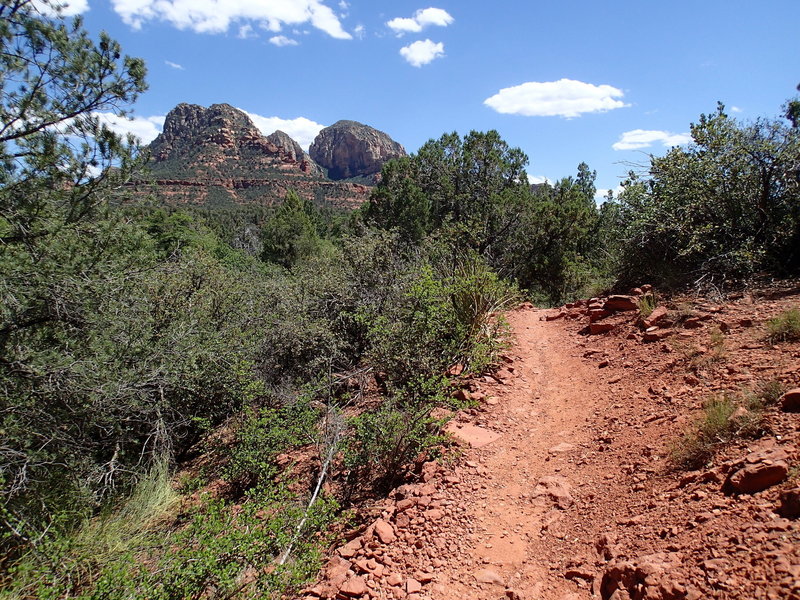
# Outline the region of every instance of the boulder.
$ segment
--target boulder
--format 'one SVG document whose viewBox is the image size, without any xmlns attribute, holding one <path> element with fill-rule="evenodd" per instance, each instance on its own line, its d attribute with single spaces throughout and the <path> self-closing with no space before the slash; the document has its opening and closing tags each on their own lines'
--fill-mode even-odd
<svg viewBox="0 0 800 600">
<path fill-rule="evenodd" d="M 608 297 L 603 306 L 604 309 L 613 312 L 638 310 L 639 308 L 638 300 L 634 296 L 624 295 L 613 295 Z"/>
</svg>

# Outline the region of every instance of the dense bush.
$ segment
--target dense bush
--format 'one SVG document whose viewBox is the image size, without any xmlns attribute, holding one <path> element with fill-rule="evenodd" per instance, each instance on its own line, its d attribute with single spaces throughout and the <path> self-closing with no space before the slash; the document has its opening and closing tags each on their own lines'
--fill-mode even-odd
<svg viewBox="0 0 800 600">
<path fill-rule="evenodd" d="M 800 266 L 800 161 L 800 130 L 780 120 L 759 119 L 751 123 L 739 123 L 728 115 L 721 104 L 713 115 L 704 115 L 691 128 L 693 143 L 684 148 L 675 147 L 665 157 L 652 157 L 648 175 L 630 179 L 621 198 L 621 236 L 624 242 L 619 251 L 620 277 L 630 283 L 643 279 L 670 284 L 705 283 L 723 287 L 726 281 L 749 276 L 760 270 L 781 274 L 794 273 Z"/>
</svg>

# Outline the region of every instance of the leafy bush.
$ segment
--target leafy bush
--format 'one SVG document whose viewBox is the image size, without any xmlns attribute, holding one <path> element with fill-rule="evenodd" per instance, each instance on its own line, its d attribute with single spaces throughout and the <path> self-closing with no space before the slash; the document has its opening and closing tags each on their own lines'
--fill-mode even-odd
<svg viewBox="0 0 800 600">
<path fill-rule="evenodd" d="M 423 451 L 444 440 L 434 432 L 439 430 L 436 421 L 429 416 L 431 407 L 430 403 L 401 403 L 396 399 L 384 401 L 377 409 L 364 412 L 352 420 L 353 432 L 346 452 L 345 465 L 350 471 L 350 485 L 368 488 L 373 484 L 378 490 L 388 490 L 398 483 L 402 474 L 402 467 L 412 461 Z"/>
<path fill-rule="evenodd" d="M 321 551 L 328 541 L 317 532 L 325 530 L 336 509 L 336 503 L 325 497 L 308 510 L 284 487 L 262 487 L 252 489 L 249 501 L 237 508 L 224 501 L 205 497 L 181 518 L 185 523 L 170 531 L 157 530 L 153 519 L 135 518 L 128 509 L 88 523 L 77 534 L 51 537 L 11 566 L 8 592 L 12 598 L 35 597 L 44 600 L 71 597 L 87 600 L 166 600 L 200 597 L 213 591 L 225 597 L 242 594 L 276 597 L 295 592 L 315 575 L 321 563 Z M 281 565 L 279 560 L 291 546 L 291 559 Z M 110 530 L 115 533 L 94 539 L 93 534 Z M 131 537 L 131 523 L 141 523 Z"/>
<path fill-rule="evenodd" d="M 226 478 L 238 482 L 244 489 L 270 480 L 280 472 L 274 461 L 277 455 L 294 447 L 314 443 L 317 437 L 316 425 L 319 417 L 319 411 L 312 407 L 309 401 L 301 398 L 286 407 L 277 408 L 247 409 L 243 416 L 243 422 L 237 427 L 235 444 L 230 453 L 230 460 L 226 470 Z"/>
<path fill-rule="evenodd" d="M 780 273 L 793 273 L 800 267 L 800 214 L 795 207 L 800 185 L 796 176 L 800 163 L 800 129 L 779 120 L 760 119 L 750 123 L 739 123 L 728 115 L 720 103 L 715 113 L 701 116 L 699 122 L 691 126 L 692 146 L 673 148 L 665 157 L 651 157 L 649 172 L 644 179 L 634 175 L 626 182 L 620 205 L 620 247 L 618 273 L 623 283 L 632 284 L 645 280 L 670 286 L 691 284 L 721 288 L 732 279 L 746 277 L 762 269 Z"/>
</svg>

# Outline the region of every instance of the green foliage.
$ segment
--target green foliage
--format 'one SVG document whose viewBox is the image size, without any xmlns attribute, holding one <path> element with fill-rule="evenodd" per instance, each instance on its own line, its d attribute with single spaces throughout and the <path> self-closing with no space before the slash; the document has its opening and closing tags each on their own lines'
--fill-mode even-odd
<svg viewBox="0 0 800 600">
<path fill-rule="evenodd" d="M 0 132 L 0 185 L 0 232 L 4 245 L 24 243 L 34 247 L 46 244 L 48 237 L 62 227 L 77 223 L 95 210 L 107 190 L 124 182 L 136 166 L 136 147 L 132 139 L 122 140 L 96 114 L 104 109 L 120 115 L 120 107 L 132 102 L 147 87 L 144 82 L 145 68 L 141 60 L 121 55 L 119 45 L 103 33 L 97 43 L 90 39 L 79 18 L 68 24 L 56 18 L 43 17 L 40 11 L 54 10 L 56 3 L 46 0 L 37 4 L 21 1 L 3 2 L 0 6 L 0 108 L 3 126 Z"/>
<path fill-rule="evenodd" d="M 770 343 L 774 343 L 786 341 L 792 341 L 800 339 L 800 310 L 796 309 L 790 309 L 769 320 L 767 324 L 767 336 Z"/>
<path fill-rule="evenodd" d="M 230 454 L 230 460 L 226 470 L 226 479 L 238 482 L 244 489 L 270 480 L 280 472 L 274 460 L 278 454 L 294 447 L 314 443 L 317 438 L 316 424 L 319 418 L 319 411 L 312 407 L 308 399 L 299 399 L 288 406 L 277 408 L 247 409 L 243 416 L 243 422 L 237 427 L 235 445 Z"/>
<path fill-rule="evenodd" d="M 435 401 L 432 397 L 421 398 L 414 392 L 415 402 L 404 401 L 402 394 L 385 401 L 376 409 L 364 412 L 350 421 L 354 432 L 348 440 L 348 446 L 345 453 L 345 467 L 349 469 L 351 485 L 364 488 L 372 485 L 380 490 L 388 490 L 397 484 L 403 474 L 402 467 L 413 461 L 420 453 L 444 441 L 437 433 L 439 423 L 430 417 L 430 410 Z M 438 401 L 445 400 L 440 395 Z"/>
<path fill-rule="evenodd" d="M 577 179 L 565 178 L 554 186 L 544 185 L 532 192 L 525 171 L 528 159 L 519 149 L 509 147 L 495 130 L 483 133 L 473 131 L 462 139 L 455 132 L 427 142 L 416 155 L 389 162 L 384 168 L 381 181 L 365 210 L 366 221 L 385 229 L 396 228 L 403 240 L 415 244 L 432 239 L 449 246 L 455 253 L 476 252 L 499 275 L 554 303 L 576 295 L 589 286 L 606 285 L 608 256 L 601 251 L 604 221 L 594 202 L 594 174 L 584 162 L 579 165 Z"/>
<path fill-rule="evenodd" d="M 645 319 L 649 317 L 655 309 L 657 307 L 658 301 L 655 294 L 647 294 L 640 298 L 639 303 L 639 309 L 641 317 Z"/>
<path fill-rule="evenodd" d="M 206 497 L 180 517 L 183 524 L 170 531 L 163 531 L 164 507 L 149 500 L 136 507 L 137 514 L 146 506 L 158 511 L 137 517 L 126 510 L 89 522 L 77 533 L 50 539 L 16 561 L 11 570 L 12 579 L 3 598 L 35 597 L 45 600 L 68 597 L 86 600 L 170 600 L 199 597 L 212 591 L 225 597 L 244 594 L 275 598 L 297 591 L 315 575 L 321 563 L 321 551 L 326 543 L 325 537 L 315 533 L 326 529 L 336 509 L 336 503 L 323 497 L 308 512 L 284 486 L 262 487 L 252 489 L 250 500 L 237 509 L 225 501 Z M 290 544 L 293 549 L 290 560 L 281 566 L 278 559 Z M 134 532 L 131 523 L 138 523 Z"/>
<path fill-rule="evenodd" d="M 289 191 L 283 203 L 272 218 L 266 222 L 262 231 L 263 243 L 262 257 L 265 261 L 274 262 L 288 268 L 319 251 L 321 242 L 315 222 L 319 217 L 315 212 L 312 204 L 308 202 L 303 202 L 295 191 Z"/>
<path fill-rule="evenodd" d="M 642 180 L 633 175 L 621 196 L 619 272 L 623 280 L 630 283 L 645 279 L 661 284 L 676 285 L 695 282 L 720 286 L 732 278 L 747 276 L 763 268 L 778 273 L 794 272 L 800 265 L 800 213 L 797 202 L 800 186 L 796 175 L 800 166 L 800 130 L 777 120 L 760 119 L 748 124 L 739 123 L 726 114 L 721 104 L 713 115 L 701 115 L 699 122 L 691 127 L 693 144 L 686 148 L 674 148 L 665 157 L 652 157 L 648 177 Z"/>
</svg>

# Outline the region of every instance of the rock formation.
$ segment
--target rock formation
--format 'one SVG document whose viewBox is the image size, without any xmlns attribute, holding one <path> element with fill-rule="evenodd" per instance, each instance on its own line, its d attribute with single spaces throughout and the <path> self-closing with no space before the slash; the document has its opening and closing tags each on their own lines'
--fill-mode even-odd
<svg viewBox="0 0 800 600">
<path fill-rule="evenodd" d="M 287 134 L 281 130 L 277 130 L 265 138 L 270 142 L 287 153 L 292 159 L 300 162 L 306 159 L 307 155 L 299 144 Z"/>
<path fill-rule="evenodd" d="M 371 188 L 361 184 L 331 181 L 292 138 L 280 130 L 265 137 L 245 113 L 227 104 L 215 104 L 207 108 L 192 104 L 180 104 L 167 114 L 162 133 L 151 143 L 150 180 L 132 183 L 134 195 L 154 194 L 159 200 L 169 204 L 217 205 L 246 204 L 270 205 L 281 202 L 290 188 L 317 203 L 343 208 L 355 208 L 367 200 Z"/>
<path fill-rule="evenodd" d="M 361 177 L 372 178 L 379 174 L 384 163 L 390 159 L 405 156 L 405 149 L 386 134 L 366 125 L 354 121 L 342 120 L 322 130 L 315 139 L 310 148 L 310 157 L 327 171 L 328 177 L 334 180 L 338 180 Z"/>
</svg>

